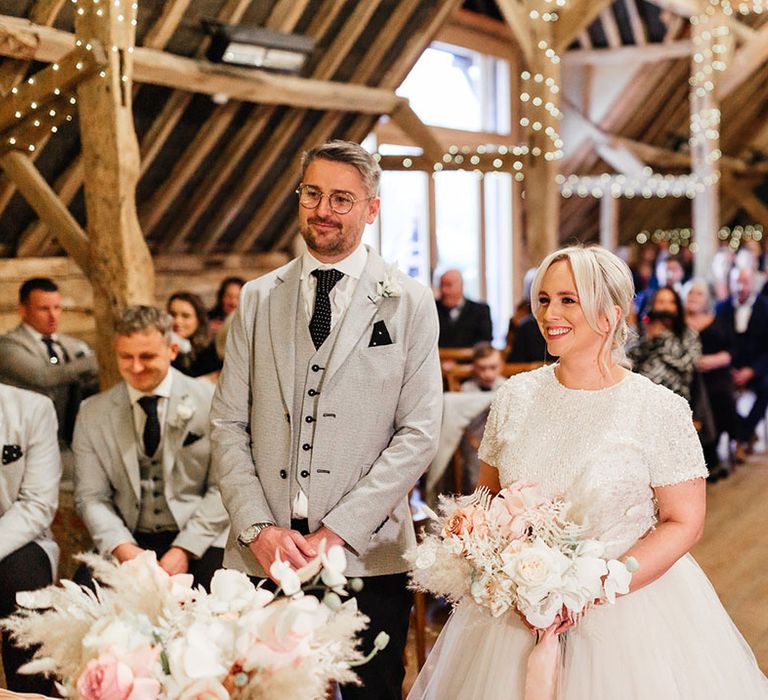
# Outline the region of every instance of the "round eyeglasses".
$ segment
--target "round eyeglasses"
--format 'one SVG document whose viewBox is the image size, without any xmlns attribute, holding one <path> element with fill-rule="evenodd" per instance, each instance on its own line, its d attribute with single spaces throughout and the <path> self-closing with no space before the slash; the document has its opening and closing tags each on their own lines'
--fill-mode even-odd
<svg viewBox="0 0 768 700">
<path fill-rule="evenodd" d="M 369 197 L 356 199 L 348 193 L 340 192 L 333 192 L 329 194 L 324 193 L 320 190 L 310 185 L 301 185 L 294 191 L 298 194 L 300 205 L 307 209 L 316 209 L 320 204 L 323 197 L 327 197 L 330 207 L 335 213 L 343 215 L 349 213 L 357 202 L 373 199 L 373 197 Z"/>
</svg>

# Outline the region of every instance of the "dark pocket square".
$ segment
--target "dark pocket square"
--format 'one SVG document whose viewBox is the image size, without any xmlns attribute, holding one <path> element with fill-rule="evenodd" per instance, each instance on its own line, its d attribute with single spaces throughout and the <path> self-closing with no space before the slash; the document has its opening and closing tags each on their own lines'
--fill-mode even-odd
<svg viewBox="0 0 768 700">
<path fill-rule="evenodd" d="M 185 447 L 194 443 L 201 439 L 203 436 L 199 434 L 193 432 L 189 432 L 185 438 L 182 446 Z"/>
<path fill-rule="evenodd" d="M 374 324 L 372 333 L 369 344 L 369 347 L 378 346 L 391 345 L 392 341 L 384 321 L 378 321 Z"/>
<path fill-rule="evenodd" d="M 19 445 L 4 445 L 2 449 L 2 464 L 5 465 L 16 461 L 23 456 L 23 451 Z"/>
</svg>

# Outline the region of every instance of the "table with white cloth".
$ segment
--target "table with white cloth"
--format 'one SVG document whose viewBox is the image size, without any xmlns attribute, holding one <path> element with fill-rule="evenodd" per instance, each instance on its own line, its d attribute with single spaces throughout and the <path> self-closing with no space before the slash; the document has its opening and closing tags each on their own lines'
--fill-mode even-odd
<svg viewBox="0 0 768 700">
<path fill-rule="evenodd" d="M 424 498 L 428 505 L 434 506 L 438 495 L 437 488 L 443 475 L 460 443 L 466 428 L 478 415 L 488 409 L 494 397 L 494 392 L 446 392 L 443 397 L 443 413 L 441 429 L 437 453 L 426 474 Z"/>
</svg>

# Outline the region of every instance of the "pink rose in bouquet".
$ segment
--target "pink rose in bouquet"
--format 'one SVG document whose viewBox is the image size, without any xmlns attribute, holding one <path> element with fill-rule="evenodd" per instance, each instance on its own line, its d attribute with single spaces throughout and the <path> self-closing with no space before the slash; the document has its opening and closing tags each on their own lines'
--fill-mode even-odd
<svg viewBox="0 0 768 700">
<path fill-rule="evenodd" d="M 82 700 L 127 700 L 131 693 L 134 681 L 134 674 L 130 667 L 125 663 L 117 658 L 113 653 L 109 652 L 89 661 L 77 682 L 77 690 Z"/>
<path fill-rule="evenodd" d="M 536 489 L 535 485 L 522 482 L 515 482 L 509 487 L 501 490 L 491 502 L 488 512 L 488 519 L 507 534 L 511 539 L 518 539 L 524 535 L 528 526 L 528 521 L 526 517 L 526 512 L 537 507 L 545 502 Z"/>
</svg>

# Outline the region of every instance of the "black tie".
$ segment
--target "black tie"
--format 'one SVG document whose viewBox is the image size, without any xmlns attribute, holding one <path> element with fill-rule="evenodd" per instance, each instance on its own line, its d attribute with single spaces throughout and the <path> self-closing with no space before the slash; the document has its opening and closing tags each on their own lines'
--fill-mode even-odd
<svg viewBox="0 0 768 700">
<path fill-rule="evenodd" d="M 316 349 L 319 349 L 330 333 L 331 325 L 331 308 L 329 294 L 335 285 L 345 274 L 335 269 L 314 269 L 311 274 L 317 278 L 317 287 L 313 312 L 309 327 L 310 334 Z"/>
<path fill-rule="evenodd" d="M 51 336 L 42 336 L 42 341 L 45 345 L 47 349 L 49 360 L 51 364 L 59 364 L 60 359 L 54 347 L 54 341 Z"/>
<path fill-rule="evenodd" d="M 152 457 L 155 453 L 159 444 L 161 435 L 157 409 L 158 396 L 144 396 L 137 401 L 144 411 L 147 417 L 145 424 L 143 435 L 144 451 L 147 457 Z"/>
</svg>

